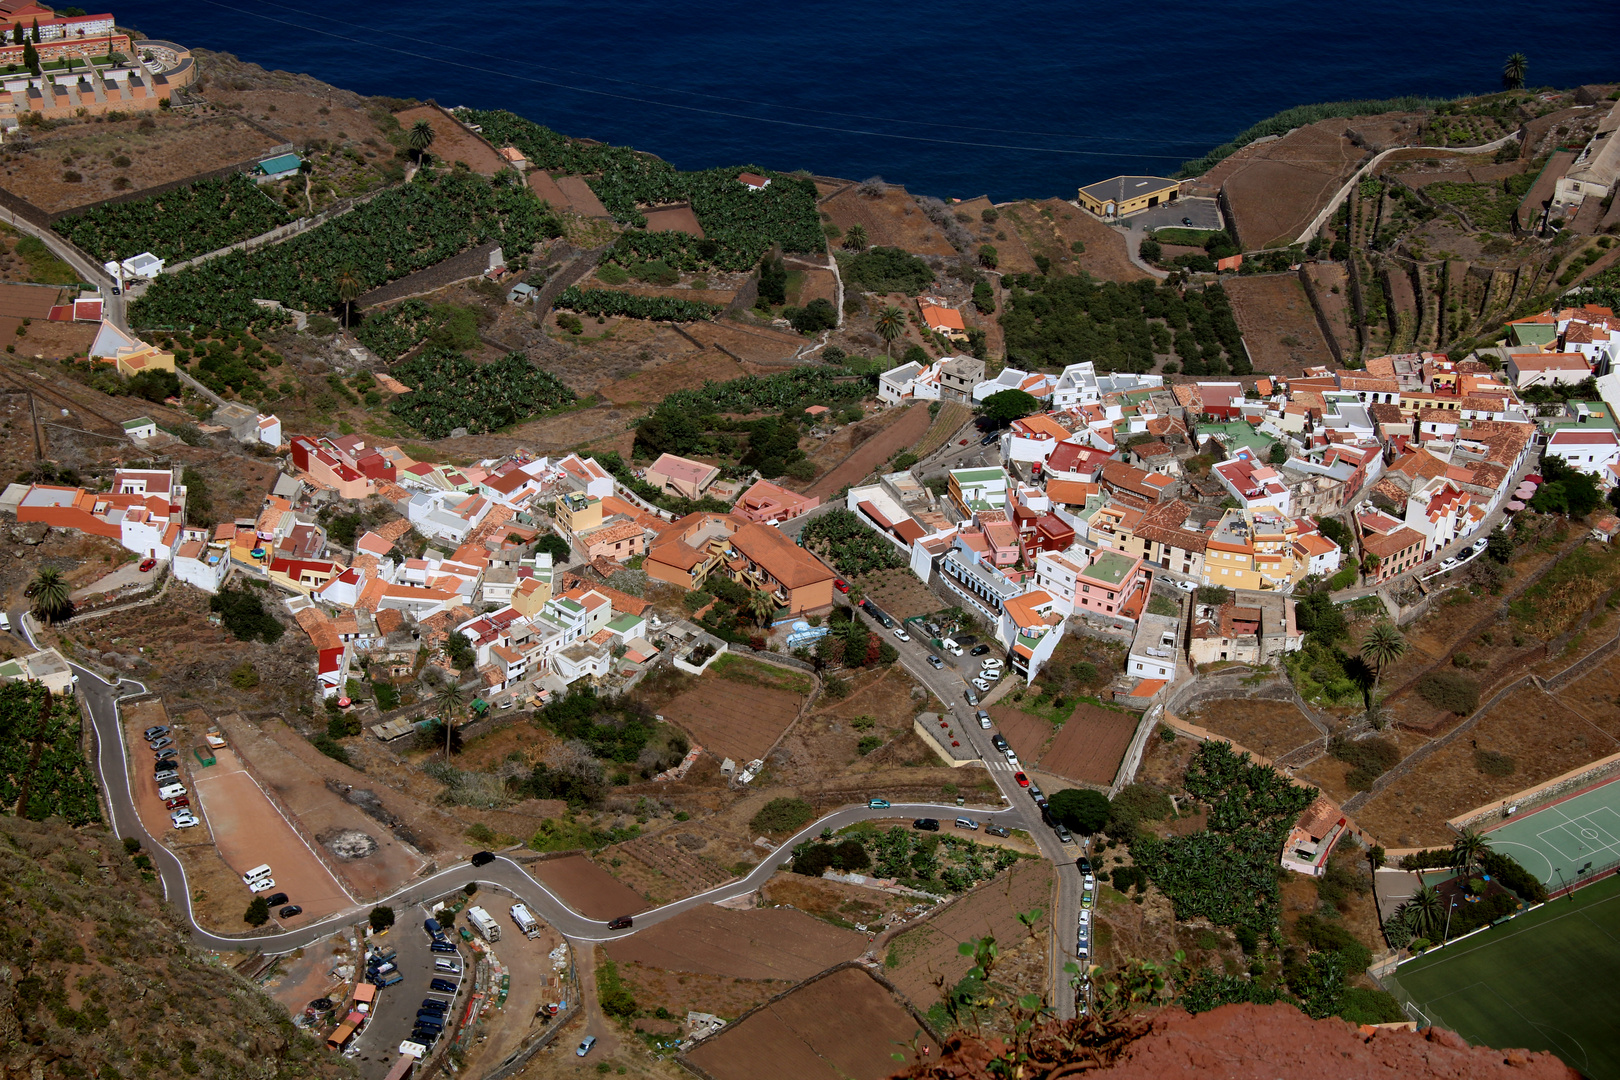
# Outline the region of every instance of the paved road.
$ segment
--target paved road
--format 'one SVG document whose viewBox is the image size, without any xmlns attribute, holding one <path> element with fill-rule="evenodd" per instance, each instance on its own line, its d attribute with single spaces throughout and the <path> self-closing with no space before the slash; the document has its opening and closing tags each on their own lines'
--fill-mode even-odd
<svg viewBox="0 0 1620 1080">
<path fill-rule="evenodd" d="M 49 229 L 43 229 L 1 208 L 0 218 L 21 232 L 41 239 L 52 253 L 65 262 L 79 275 L 81 280 L 99 288 L 103 301 L 103 317 L 122 329 L 128 329 L 126 310 L 126 296 L 113 296 L 113 281 L 101 266 L 83 257 L 60 236 Z"/>
<path fill-rule="evenodd" d="M 1009 808 L 994 817 L 1001 824 L 1026 830 L 1035 840 L 1042 855 L 1054 864 L 1059 884 L 1057 909 L 1053 914 L 1057 946 L 1051 968 L 1051 999 L 1060 1019 L 1072 1017 L 1074 1010 L 1073 996 L 1066 991 L 1067 977 L 1062 965 L 1075 958 L 1074 935 L 1081 904 L 1081 879 L 1075 861 L 1086 853 L 1081 844 L 1063 845 L 1044 823 L 1030 795 L 1018 785 L 1003 755 L 990 743 L 995 730 L 981 730 L 974 718 L 975 709 L 966 703 L 964 675 L 969 677 L 980 668 L 983 658 L 941 656 L 948 666 L 936 670 L 925 659 L 931 652 L 925 641 L 914 636 L 910 642 L 891 641 L 900 653 L 900 664 L 951 710 L 954 732 L 983 762 Z M 883 628 L 862 609 L 857 609 L 873 630 L 892 639 L 892 632 Z M 992 641 L 993 655 L 1006 656 Z"/>
</svg>

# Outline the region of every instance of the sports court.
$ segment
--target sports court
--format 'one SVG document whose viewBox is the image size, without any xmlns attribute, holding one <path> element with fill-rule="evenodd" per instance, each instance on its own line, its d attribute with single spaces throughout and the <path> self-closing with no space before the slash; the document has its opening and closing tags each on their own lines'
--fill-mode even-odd
<svg viewBox="0 0 1620 1080">
<path fill-rule="evenodd" d="M 1486 833 L 1490 847 L 1515 859 L 1552 890 L 1579 879 L 1585 866 L 1589 872 L 1598 871 L 1620 860 L 1620 782 L 1611 781 L 1532 812 L 1506 820 Z"/>
<path fill-rule="evenodd" d="M 1620 877 L 1611 877 L 1514 919 L 1402 965 L 1385 983 L 1414 1019 L 1454 1031 L 1475 1045 L 1551 1051 L 1591 1080 L 1620 1080 L 1620 1039 L 1615 1038 L 1615 1017 L 1620 1014 L 1620 982 L 1612 975 L 1620 966 Z"/>
</svg>

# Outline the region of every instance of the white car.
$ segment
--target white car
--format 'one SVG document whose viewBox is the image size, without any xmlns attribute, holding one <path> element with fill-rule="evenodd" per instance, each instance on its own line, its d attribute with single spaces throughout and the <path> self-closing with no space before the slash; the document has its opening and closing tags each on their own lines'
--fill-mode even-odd
<svg viewBox="0 0 1620 1080">
<path fill-rule="evenodd" d="M 899 641 L 908 642 L 911 640 L 909 635 L 902 626 L 897 626 L 892 629 L 893 634 Z"/>
<path fill-rule="evenodd" d="M 258 893 L 267 893 L 273 891 L 277 887 L 274 879 L 266 877 L 254 880 L 249 886 L 251 892 Z"/>
<path fill-rule="evenodd" d="M 0 610 L 0 631 L 5 631 L 9 632 L 12 628 L 9 616 L 6 612 Z"/>
<path fill-rule="evenodd" d="M 983 678 L 975 678 L 970 682 L 974 687 L 982 693 L 989 691 L 992 687 L 990 682 Z"/>
<path fill-rule="evenodd" d="M 183 829 L 193 827 L 198 824 L 198 820 L 188 811 L 183 810 L 171 815 L 171 821 L 175 828 Z"/>
<path fill-rule="evenodd" d="M 1182 591 L 1190 593 L 1196 591 L 1199 586 L 1195 582 L 1187 581 L 1176 581 L 1173 586 Z"/>
<path fill-rule="evenodd" d="M 1004 665 L 1004 661 L 1000 659 L 991 657 L 993 658 L 985 658 L 980 665 L 984 669 L 1000 668 Z"/>
<path fill-rule="evenodd" d="M 1455 557 L 1447 557 L 1442 561 L 1441 566 L 1443 570 L 1448 570 L 1454 568 L 1459 564 L 1459 560 Z"/>
<path fill-rule="evenodd" d="M 1086 926 L 1090 925 L 1092 912 L 1086 909 L 1082 909 L 1079 916 L 1079 925 Z"/>
<path fill-rule="evenodd" d="M 989 668 L 981 671 L 979 678 L 992 682 L 998 680 L 1003 673 L 1001 669 L 997 668 Z"/>
<path fill-rule="evenodd" d="M 1475 541 L 1472 545 L 1473 551 L 1477 553 L 1485 551 L 1488 545 L 1488 540 L 1483 538 Z"/>
</svg>

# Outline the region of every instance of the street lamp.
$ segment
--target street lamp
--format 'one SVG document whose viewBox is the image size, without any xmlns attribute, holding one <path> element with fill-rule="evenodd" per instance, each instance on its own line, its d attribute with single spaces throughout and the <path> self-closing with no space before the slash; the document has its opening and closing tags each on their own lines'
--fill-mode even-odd
<svg viewBox="0 0 1620 1080">
<path fill-rule="evenodd" d="M 1555 868 L 1555 872 L 1559 877 L 1561 890 L 1568 888 L 1562 876 L 1561 868 Z M 1573 902 L 1573 892 L 1570 891 L 1571 902 Z"/>
<path fill-rule="evenodd" d="M 1448 907 L 1446 924 L 1441 943 L 1443 945 L 1449 937 L 1449 924 L 1451 920 L 1451 916 L 1457 901 L 1455 895 L 1451 900 L 1450 906 Z"/>
</svg>

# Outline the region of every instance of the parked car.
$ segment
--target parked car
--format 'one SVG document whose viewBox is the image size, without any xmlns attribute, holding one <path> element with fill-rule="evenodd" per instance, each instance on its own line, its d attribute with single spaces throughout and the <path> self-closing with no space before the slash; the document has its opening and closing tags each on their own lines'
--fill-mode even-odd
<svg viewBox="0 0 1620 1080">
<path fill-rule="evenodd" d="M 964 690 L 964 698 L 970 706 L 977 707 L 979 703 L 979 698 L 972 688 Z"/>
<path fill-rule="evenodd" d="M 980 827 L 979 822 L 973 819 L 964 817 L 957 817 L 954 823 L 956 828 L 973 831 L 977 831 Z"/>
<path fill-rule="evenodd" d="M 991 682 L 983 678 L 976 678 L 970 681 L 972 686 L 982 693 L 986 693 L 992 689 Z"/>
<path fill-rule="evenodd" d="M 985 710 L 976 710 L 976 717 L 981 728 L 988 730 L 991 726 L 991 717 Z"/>
<path fill-rule="evenodd" d="M 944 664 L 943 659 L 936 655 L 929 655 L 926 659 L 929 664 L 937 670 L 943 668 Z"/>
<path fill-rule="evenodd" d="M 434 970 L 443 973 L 459 975 L 461 970 L 459 965 L 455 962 L 445 959 L 435 959 L 434 964 Z"/>
<path fill-rule="evenodd" d="M 1004 665 L 1004 661 L 998 658 L 991 657 L 981 660 L 981 670 L 1001 669 Z"/>
<path fill-rule="evenodd" d="M 983 656 L 990 651 L 990 645 L 982 643 L 970 649 L 970 655 L 977 656 Z"/>
<path fill-rule="evenodd" d="M 1004 736 L 999 733 L 992 736 L 992 745 L 998 750 L 1004 753 L 1008 751 L 1009 745 Z"/>
<path fill-rule="evenodd" d="M 444 979 L 435 978 L 430 981 L 430 989 L 443 993 L 455 993 L 458 988 L 458 984 Z"/>
<path fill-rule="evenodd" d="M 1092 872 L 1092 868 L 1088 858 L 1082 858 L 1077 861 L 1077 866 L 1080 872 L 1084 875 L 1090 875 Z"/>
<path fill-rule="evenodd" d="M 939 831 L 940 825 L 938 819 L 928 818 L 920 818 L 913 821 L 913 829 L 923 831 Z"/>
<path fill-rule="evenodd" d="M 165 800 L 165 808 L 171 810 L 177 810 L 185 807 L 189 807 L 189 797 L 181 796 Z"/>
<path fill-rule="evenodd" d="M 1065 844 L 1069 844 L 1073 843 L 1074 838 L 1067 828 L 1060 823 L 1055 830 L 1057 836 L 1061 843 Z"/>
<path fill-rule="evenodd" d="M 477 867 L 487 865 L 495 860 L 495 856 L 491 853 L 487 851 L 481 851 L 474 854 L 470 859 L 471 865 Z"/>
<path fill-rule="evenodd" d="M 848 584 L 845 580 L 839 578 L 834 581 L 835 588 L 842 593 L 848 594 L 850 588 Z"/>
<path fill-rule="evenodd" d="M 579 1045 L 576 1051 L 576 1055 L 582 1058 L 586 1056 L 593 1047 L 597 1041 L 597 1036 L 587 1036 Z"/>
<path fill-rule="evenodd" d="M 910 636 L 902 626 L 895 626 L 892 630 L 893 635 L 899 640 L 905 642 L 910 642 Z"/>
<path fill-rule="evenodd" d="M 198 820 L 191 814 L 189 810 L 181 810 L 172 815 L 171 820 L 175 828 L 183 829 L 193 827 L 198 824 Z"/>
<path fill-rule="evenodd" d="M 626 915 L 614 918 L 607 924 L 609 930 L 618 930 L 631 928 L 633 925 L 633 916 Z"/>
<path fill-rule="evenodd" d="M 249 885 L 250 891 L 256 894 L 273 892 L 276 888 L 276 884 L 273 878 L 266 877 L 253 880 Z"/>
<path fill-rule="evenodd" d="M 1459 564 L 1459 560 L 1455 557 L 1448 557 L 1442 560 L 1441 566 L 1442 570 L 1449 570 L 1454 568 Z"/>
<path fill-rule="evenodd" d="M 1182 225 L 1189 228 L 1193 226 L 1193 220 L 1189 217 L 1183 217 L 1182 221 Z"/>
<path fill-rule="evenodd" d="M 177 756 L 175 749 L 171 747 L 156 752 L 154 756 L 156 764 L 174 760 Z"/>
<path fill-rule="evenodd" d="M 145 739 L 149 742 L 153 741 L 170 733 L 170 727 L 159 725 L 147 729 L 143 734 Z"/>
<path fill-rule="evenodd" d="M 288 905 L 281 908 L 278 914 L 279 918 L 285 919 L 297 916 L 303 912 L 301 906 L 295 905 Z"/>
<path fill-rule="evenodd" d="M 992 684 L 1000 678 L 1003 670 L 999 667 L 991 667 L 981 671 L 979 678 Z"/>
<path fill-rule="evenodd" d="M 886 809 L 890 808 L 891 804 L 888 800 L 880 798 L 870 798 L 867 805 L 871 809 Z"/>
<path fill-rule="evenodd" d="M 174 740 L 170 737 L 165 735 L 149 742 L 150 748 L 155 751 L 174 745 Z"/>
<path fill-rule="evenodd" d="M 1471 546 L 1473 551 L 1477 553 L 1485 551 L 1488 545 L 1488 540 L 1484 538 L 1475 541 Z"/>
<path fill-rule="evenodd" d="M 1040 788 L 1032 782 L 1029 786 L 1029 794 L 1038 802 L 1043 801 L 1044 797 Z"/>
<path fill-rule="evenodd" d="M 144 573 L 149 572 L 156 567 L 157 563 L 156 558 L 148 558 L 141 561 L 138 568 L 140 572 Z"/>
<path fill-rule="evenodd" d="M 1006 838 L 1010 836 L 1010 830 L 1002 826 L 991 824 L 986 826 L 985 831 L 990 835 Z"/>
<path fill-rule="evenodd" d="M 1027 788 L 1030 784 L 1029 779 L 1025 773 L 1019 771 L 1014 774 L 1014 778 L 1020 787 Z"/>
<path fill-rule="evenodd" d="M 272 907 L 289 903 L 289 896 L 284 892 L 278 892 L 266 898 L 266 903 Z"/>
<path fill-rule="evenodd" d="M 430 951 L 437 953 L 449 953 L 459 955 L 459 951 L 456 946 L 447 940 L 436 940 L 430 944 Z"/>
</svg>

